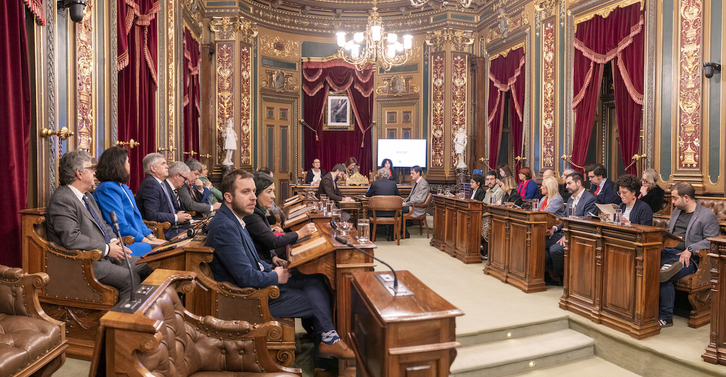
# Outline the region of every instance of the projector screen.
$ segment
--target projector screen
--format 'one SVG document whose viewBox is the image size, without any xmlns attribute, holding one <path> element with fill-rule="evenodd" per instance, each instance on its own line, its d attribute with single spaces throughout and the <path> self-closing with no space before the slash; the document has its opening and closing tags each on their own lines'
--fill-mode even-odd
<svg viewBox="0 0 726 377">
<path fill-rule="evenodd" d="M 391 159 L 394 167 L 411 167 L 417 165 L 426 169 L 427 155 L 427 139 L 378 139 L 378 154 L 377 158 L 378 166 L 382 166 L 382 161 L 387 158 Z"/>
</svg>

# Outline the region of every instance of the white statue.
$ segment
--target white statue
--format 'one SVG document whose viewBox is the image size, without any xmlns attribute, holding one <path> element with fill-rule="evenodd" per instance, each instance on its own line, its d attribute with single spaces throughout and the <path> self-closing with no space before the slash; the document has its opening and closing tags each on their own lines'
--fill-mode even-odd
<svg viewBox="0 0 726 377">
<path fill-rule="evenodd" d="M 456 167 L 458 169 L 466 169 L 467 167 L 464 161 L 464 151 L 466 147 L 468 139 L 466 132 L 463 127 L 458 129 L 454 138 L 454 148 L 455 152 L 458 156 L 459 161 Z"/>
<path fill-rule="evenodd" d="M 229 166 L 234 165 L 232 161 L 232 157 L 235 150 L 237 150 L 237 135 L 233 127 L 233 119 L 229 118 L 224 133 L 225 142 L 224 143 L 224 148 L 226 151 L 226 156 L 222 164 Z"/>
</svg>

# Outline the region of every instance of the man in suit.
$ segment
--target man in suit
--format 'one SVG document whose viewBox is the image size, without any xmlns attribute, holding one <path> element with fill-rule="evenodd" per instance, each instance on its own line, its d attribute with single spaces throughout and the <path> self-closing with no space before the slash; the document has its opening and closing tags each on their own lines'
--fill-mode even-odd
<svg viewBox="0 0 726 377">
<path fill-rule="evenodd" d="M 186 230 L 190 225 L 189 221 L 191 217 L 183 208 L 174 191 L 175 188 L 170 184 L 169 177 L 169 168 L 165 158 L 162 154 L 156 153 L 151 153 L 143 158 L 143 167 L 146 175 L 137 191 L 136 198 L 137 205 L 142 215 L 142 218 L 148 221 L 167 222 L 171 224 L 170 228 L 164 231 L 166 239 L 169 239 Z"/>
<path fill-rule="evenodd" d="M 553 283 L 561 285 L 564 271 L 564 249 L 565 239 L 562 230 L 563 224 L 550 228 L 547 232 L 545 263 L 545 268 L 549 273 L 549 277 Z M 583 184 L 584 178 L 579 172 L 573 172 L 566 177 L 566 182 L 567 188 L 571 195 L 567 203 L 567 213 L 569 214 L 571 208 L 575 208 L 575 216 L 586 216 L 597 209 L 595 196 L 584 188 Z"/>
<path fill-rule="evenodd" d="M 91 163 L 91 157 L 86 151 L 77 150 L 66 153 L 59 161 L 59 180 L 61 185 L 55 191 L 48 204 L 46 222 L 48 240 L 56 243 L 68 249 L 92 250 L 97 249 L 103 251 L 103 257 L 92 264 L 95 276 L 102 283 L 118 289 L 120 300 L 129 297 L 132 289 L 143 281 L 153 271 L 145 264 L 136 264 L 139 258 L 131 256 L 131 251 L 120 243 L 111 227 L 103 220 L 103 216 L 94 199 L 88 192 L 94 185 L 94 169 Z M 134 273 L 133 280 L 129 281 L 129 271 L 125 263 L 125 258 L 130 258 Z"/>
<path fill-rule="evenodd" d="M 413 208 L 412 204 L 420 204 L 425 202 L 430 191 L 428 182 L 422 177 L 422 170 L 420 166 L 416 165 L 411 168 L 410 173 L 413 184 L 412 190 L 407 198 L 403 199 L 403 204 L 402 213 L 407 213 L 411 212 L 412 216 L 417 217 L 422 215 L 426 212 L 426 208 L 418 207 Z M 411 237 L 406 229 L 406 234 L 401 236 L 407 238 Z M 410 211 L 412 207 L 413 211 Z M 407 227 L 410 224 L 406 224 Z"/>
<path fill-rule="evenodd" d="M 592 164 L 587 169 L 588 178 L 591 184 L 589 191 L 595 195 L 597 204 L 614 204 L 618 205 L 622 202 L 615 190 L 613 181 L 607 179 L 607 169 L 601 164 Z"/>
<path fill-rule="evenodd" d="M 377 195 L 396 196 L 400 196 L 400 193 L 395 182 L 396 181 L 389 180 L 390 172 L 388 168 L 382 168 L 377 171 L 376 177 L 376 181 L 372 182 L 366 193 L 366 197 L 372 197 Z M 393 217 L 396 213 L 392 211 L 376 211 L 376 217 Z M 393 226 L 388 224 L 387 241 L 393 241 L 394 237 Z"/>
<path fill-rule="evenodd" d="M 222 203 L 217 203 L 212 205 L 203 201 L 209 196 L 209 190 L 204 191 L 203 185 L 199 179 L 199 174 L 202 168 L 200 163 L 196 160 L 192 159 L 185 163 L 179 162 L 174 162 L 169 170 L 170 177 L 178 175 L 184 178 L 182 185 L 176 189 L 180 200 L 183 206 L 186 211 L 195 211 L 199 217 L 206 216 L 220 207 Z M 199 187 L 203 188 L 201 193 L 193 183 L 198 181 Z"/>
<path fill-rule="evenodd" d="M 321 195 L 326 195 L 331 200 L 338 202 L 345 200 L 350 200 L 350 198 L 343 195 L 337 185 L 336 180 L 345 175 L 346 167 L 342 164 L 336 164 L 330 173 L 326 174 L 321 180 L 319 187 L 318 194 L 318 198 Z"/>
<path fill-rule="evenodd" d="M 256 202 L 256 186 L 251 173 L 236 169 L 222 179 L 221 188 L 225 203 L 210 222 L 206 245 L 214 248 L 214 259 L 209 263 L 216 281 L 233 283 L 240 287 L 261 288 L 277 284 L 280 288 L 280 296 L 269 301 L 270 313 L 277 318 L 286 317 L 313 318 L 316 340 L 322 341 L 318 346 L 319 354 L 328 354 L 343 358 L 354 358 L 354 353 L 339 336 L 334 327 L 331 304 L 327 286 L 321 275 L 308 275 L 296 274 L 292 276 L 290 271 L 284 267 L 273 267 L 259 258 L 251 237 L 247 230 L 243 218 L 254 213 Z"/>
<path fill-rule="evenodd" d="M 671 188 L 672 201 L 675 208 L 672 213 L 667 230 L 677 236 L 682 237 L 683 241 L 673 248 L 664 248 L 661 252 L 661 265 L 659 323 L 661 327 L 669 327 L 674 325 L 672 320 L 675 295 L 674 283 L 685 276 L 695 273 L 699 262 L 698 251 L 711 248 L 709 238 L 719 236 L 719 225 L 717 216 L 711 210 L 704 207 L 695 201 L 695 191 L 692 185 L 686 182 L 679 182 Z"/>
</svg>

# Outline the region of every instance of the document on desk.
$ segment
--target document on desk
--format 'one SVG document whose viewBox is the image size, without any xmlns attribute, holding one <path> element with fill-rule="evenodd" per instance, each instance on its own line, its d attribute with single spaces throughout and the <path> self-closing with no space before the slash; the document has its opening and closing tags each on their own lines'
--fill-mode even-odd
<svg viewBox="0 0 726 377">
<path fill-rule="evenodd" d="M 596 204 L 600 212 L 600 217 L 603 218 L 614 219 L 615 209 L 612 204 Z M 607 215 L 608 216 L 603 216 L 603 215 Z"/>
</svg>

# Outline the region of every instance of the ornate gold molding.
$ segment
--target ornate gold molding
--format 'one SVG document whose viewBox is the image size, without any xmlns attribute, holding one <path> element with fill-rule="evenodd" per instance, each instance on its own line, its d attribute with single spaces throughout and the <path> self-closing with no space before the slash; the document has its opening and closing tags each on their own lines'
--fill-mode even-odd
<svg viewBox="0 0 726 377">
<path fill-rule="evenodd" d="M 216 43 L 216 51 L 217 97 L 216 105 L 217 119 L 216 123 L 217 135 L 217 145 L 218 149 L 217 153 L 218 159 L 217 163 L 221 164 L 225 155 L 224 144 L 224 134 L 226 126 L 228 120 L 233 119 L 234 71 L 234 42 L 228 41 Z"/>
<path fill-rule="evenodd" d="M 679 44 L 680 48 L 679 67 L 678 123 L 678 169 L 700 169 L 701 141 L 700 136 L 702 132 L 701 127 L 702 78 L 701 67 L 702 59 L 701 54 L 702 32 L 702 5 L 700 0 L 681 0 L 679 4 L 680 11 L 679 18 Z"/>
<path fill-rule="evenodd" d="M 444 51 L 444 46 L 446 42 L 447 38 L 446 33 L 446 29 L 438 29 L 440 30 L 435 30 L 427 33 L 425 40 L 425 43 L 430 46 L 432 54 L 433 53 Z"/>
<path fill-rule="evenodd" d="M 278 58 L 298 60 L 300 57 L 300 46 L 299 42 L 289 40 L 276 36 L 261 35 L 260 40 L 260 48 L 262 55 L 274 56 Z"/>
<path fill-rule="evenodd" d="M 445 95 L 445 81 L 446 77 L 445 70 L 445 52 L 439 52 L 431 55 L 432 100 L 431 145 L 431 161 L 433 167 L 442 167 L 444 162 L 444 117 Z"/>
<path fill-rule="evenodd" d="M 293 74 L 280 70 L 265 70 L 265 78 L 261 82 L 261 88 L 266 89 L 273 90 L 278 93 L 289 92 L 295 93 L 299 91 L 299 86 L 293 78 Z"/>
<path fill-rule="evenodd" d="M 436 30 L 432 32 L 428 32 L 425 39 L 425 43 L 431 47 L 431 52 L 437 52 L 444 51 L 446 42 L 451 42 L 452 51 L 466 52 L 475 40 L 472 31 L 468 30 L 461 30 L 450 28 L 441 28 L 443 29 Z"/>
<path fill-rule="evenodd" d="M 467 127 L 467 96 L 468 88 L 467 84 L 468 68 L 468 54 L 464 53 L 453 53 L 452 58 L 451 108 L 451 145 L 455 145 L 453 139 L 458 129 L 462 127 L 465 131 Z M 452 147 L 452 167 L 456 167 L 459 163 L 458 156 Z"/>
<path fill-rule="evenodd" d="M 210 30 L 214 33 L 213 41 L 228 40 L 234 39 L 234 35 L 237 29 L 237 19 L 230 17 L 213 17 L 209 24 Z"/>
<path fill-rule="evenodd" d="M 175 52 L 176 48 L 174 43 L 175 37 L 175 0 L 167 0 L 167 47 L 167 55 L 166 59 L 167 71 L 167 81 L 166 79 L 167 92 L 167 147 L 173 147 L 175 144 L 175 125 L 176 105 L 175 96 L 176 80 L 175 69 L 176 65 Z M 173 154 L 169 153 L 166 159 L 174 159 Z"/>
<path fill-rule="evenodd" d="M 552 22 L 543 23 L 542 54 L 543 59 L 542 70 L 542 92 L 543 102 L 541 118 L 542 120 L 542 167 L 555 168 L 555 90 L 556 80 L 555 47 L 555 24 L 553 20 Z"/>
<path fill-rule="evenodd" d="M 95 40 L 94 36 L 95 4 L 95 0 L 89 0 L 84 11 L 84 17 L 82 22 L 75 24 L 76 28 L 76 69 L 77 91 L 76 99 L 77 121 L 77 147 L 90 152 L 95 157 L 95 148 L 92 148 L 93 137 L 95 128 L 94 105 L 94 69 L 95 65 L 94 60 Z"/>
<path fill-rule="evenodd" d="M 376 89 L 376 94 L 380 96 L 389 96 L 398 97 L 413 93 L 418 93 L 420 89 L 418 84 L 414 82 L 413 75 L 402 76 L 398 75 L 394 75 L 393 77 L 383 77 L 380 85 Z"/>
<path fill-rule="evenodd" d="M 512 32 L 520 28 L 529 24 L 529 17 L 528 12 L 524 11 L 512 17 L 507 14 L 503 5 L 496 10 L 498 14 L 498 27 L 490 27 L 486 36 L 487 43 L 499 38 L 506 38 Z"/>
<path fill-rule="evenodd" d="M 240 33 L 241 41 L 251 45 L 254 41 L 254 39 L 258 34 L 258 30 L 255 23 L 245 19 L 237 21 L 237 31 Z"/>
<path fill-rule="evenodd" d="M 519 43 L 505 49 L 494 54 L 490 55 L 490 60 L 493 60 L 501 56 L 506 57 L 510 51 L 516 50 L 516 49 L 520 48 L 524 48 L 524 52 L 526 53 L 526 43 L 523 41 Z"/>
<path fill-rule="evenodd" d="M 590 20 L 596 16 L 600 16 L 606 19 L 614 9 L 626 7 L 639 2 L 641 6 L 641 10 L 643 10 L 644 4 L 644 0 L 622 0 L 621 2 L 604 7 L 574 18 L 574 30 L 576 33 L 578 24 Z"/>
<path fill-rule="evenodd" d="M 241 41 L 240 46 L 240 138 L 240 163 L 242 167 L 249 167 L 253 164 L 251 162 L 252 116 L 252 50 L 251 46 L 244 45 Z"/>
</svg>

